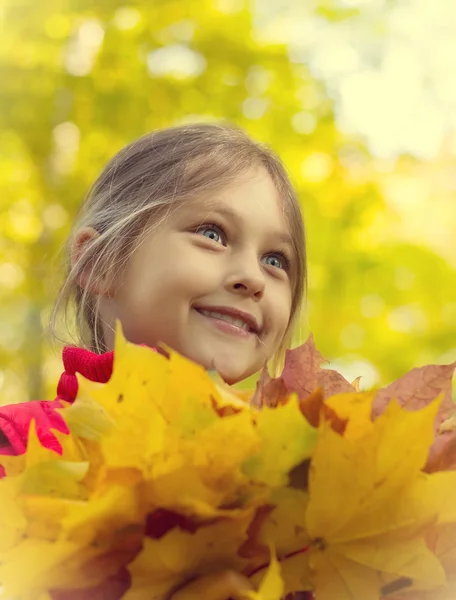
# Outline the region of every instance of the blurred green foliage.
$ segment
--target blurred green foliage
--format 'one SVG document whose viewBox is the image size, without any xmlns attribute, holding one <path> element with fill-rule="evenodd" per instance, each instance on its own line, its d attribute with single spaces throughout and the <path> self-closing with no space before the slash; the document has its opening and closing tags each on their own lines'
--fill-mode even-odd
<svg viewBox="0 0 456 600">
<path fill-rule="evenodd" d="M 53 396 L 60 369 L 60 358 L 52 351 L 44 334 L 45 320 L 60 283 L 59 260 L 73 217 L 82 198 L 104 164 L 121 146 L 147 131 L 181 122 L 222 119 L 242 125 L 251 135 L 271 145 L 283 158 L 299 191 L 307 226 L 309 265 L 309 305 L 299 335 L 303 340 L 311 330 L 322 353 L 349 377 L 362 374 L 367 384 L 386 383 L 417 365 L 456 360 L 456 272 L 451 264 L 419 239 L 404 239 L 400 214 L 385 198 L 383 177 L 414 178 L 415 161 L 401 162 L 384 174 L 361 140 L 337 130 L 333 104 L 322 81 L 316 81 L 305 64 L 290 59 L 286 46 L 264 43 L 255 29 L 250 4 L 241 0 L 158 0 L 128 4 L 118 0 L 48 0 L 3 0 L 1 7 L 0 68 L 0 403 Z M 339 19 L 350 17 L 337 9 L 337 2 L 314 2 L 316 10 L 336 27 Z M 416 212 L 429 211 L 429 205 L 415 205 Z M 442 214 L 441 228 L 449 226 Z"/>
</svg>

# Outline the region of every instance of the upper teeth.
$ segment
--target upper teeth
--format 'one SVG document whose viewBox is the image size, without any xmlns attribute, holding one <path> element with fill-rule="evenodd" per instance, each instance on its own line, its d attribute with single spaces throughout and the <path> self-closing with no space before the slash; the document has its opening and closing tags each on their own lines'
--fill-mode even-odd
<svg viewBox="0 0 456 600">
<path fill-rule="evenodd" d="M 206 316 L 223 320 L 243 329 L 247 331 L 251 331 L 251 327 L 244 321 L 238 318 L 235 318 L 229 315 L 220 313 L 216 311 L 205 310 L 203 309 L 199 309 L 199 312 Z"/>
</svg>

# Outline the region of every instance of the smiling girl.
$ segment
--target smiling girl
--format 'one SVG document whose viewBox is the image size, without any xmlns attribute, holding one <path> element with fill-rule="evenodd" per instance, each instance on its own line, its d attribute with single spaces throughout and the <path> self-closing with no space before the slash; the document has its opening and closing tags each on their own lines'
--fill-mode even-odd
<svg viewBox="0 0 456 600">
<path fill-rule="evenodd" d="M 107 382 L 112 372 L 115 321 L 120 320 L 127 340 L 154 348 L 161 342 L 208 369 L 216 369 L 227 383 L 234 384 L 255 373 L 287 347 L 299 312 L 306 281 L 305 239 L 303 222 L 295 192 L 280 161 L 269 149 L 253 141 L 243 131 L 227 126 L 196 124 L 149 133 L 121 150 L 109 163 L 91 189 L 75 223 L 68 245 L 68 272 L 53 313 L 51 330 L 70 306 L 75 306 L 78 346 L 67 346 L 63 352 L 64 369 L 54 402 L 36 401 L 0 408 L 0 454 L 19 454 L 25 452 L 31 418 L 35 419 L 41 443 L 59 452 L 59 445 L 51 429 L 67 432 L 67 427 L 55 409 L 61 407 L 61 401 L 74 401 L 77 391 L 76 372 L 94 381 Z M 227 572 L 193 582 L 172 596 L 174 600 L 202 599 L 215 600 L 239 597 L 251 584 L 239 574 Z"/>
</svg>

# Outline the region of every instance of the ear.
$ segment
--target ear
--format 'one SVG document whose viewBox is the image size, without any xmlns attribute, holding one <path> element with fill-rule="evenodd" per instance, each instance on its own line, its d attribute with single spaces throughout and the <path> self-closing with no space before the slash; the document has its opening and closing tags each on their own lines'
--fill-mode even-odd
<svg viewBox="0 0 456 600">
<path fill-rule="evenodd" d="M 71 266 L 74 267 L 87 249 L 100 234 L 93 227 L 84 227 L 77 231 L 72 242 L 71 253 Z M 90 277 L 90 272 L 91 270 L 90 265 L 79 275 L 77 283 L 80 287 L 85 289 L 89 285 L 89 291 L 96 295 L 107 295 L 109 291 L 105 277 Z M 90 278 L 90 284 L 88 283 Z"/>
</svg>

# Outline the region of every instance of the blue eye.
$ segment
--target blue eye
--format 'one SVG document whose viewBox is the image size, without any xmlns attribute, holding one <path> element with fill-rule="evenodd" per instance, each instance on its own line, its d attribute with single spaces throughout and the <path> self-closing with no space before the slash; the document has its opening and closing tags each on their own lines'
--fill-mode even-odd
<svg viewBox="0 0 456 600">
<path fill-rule="evenodd" d="M 209 225 L 200 226 L 196 231 L 196 233 L 204 236 L 217 243 L 225 244 L 225 235 L 222 229 L 216 225 L 208 224 Z"/>
<path fill-rule="evenodd" d="M 289 261 L 285 256 L 280 253 L 273 253 L 275 254 L 270 254 L 266 256 L 261 260 L 266 264 L 271 266 L 275 268 L 282 269 L 288 271 L 289 267 Z"/>
</svg>

